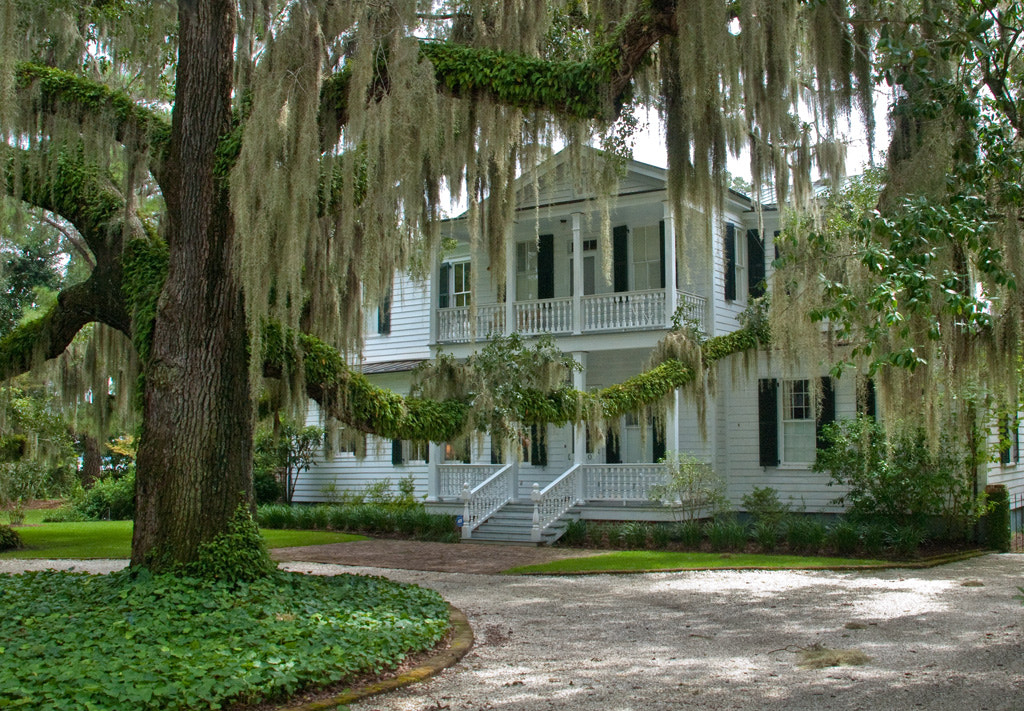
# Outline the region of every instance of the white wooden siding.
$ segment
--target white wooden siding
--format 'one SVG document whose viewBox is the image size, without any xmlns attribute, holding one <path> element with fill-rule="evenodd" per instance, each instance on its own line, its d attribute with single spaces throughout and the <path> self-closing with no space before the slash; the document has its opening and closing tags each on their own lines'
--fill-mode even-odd
<svg viewBox="0 0 1024 711">
<path fill-rule="evenodd" d="M 391 314 L 391 333 L 386 335 L 378 334 L 378 309 L 374 306 L 367 306 L 364 344 L 362 359 L 365 363 L 422 358 L 430 358 L 429 339 L 430 317 L 430 290 L 428 282 L 415 280 L 405 273 L 398 273 L 395 277 L 392 293 Z"/>
</svg>

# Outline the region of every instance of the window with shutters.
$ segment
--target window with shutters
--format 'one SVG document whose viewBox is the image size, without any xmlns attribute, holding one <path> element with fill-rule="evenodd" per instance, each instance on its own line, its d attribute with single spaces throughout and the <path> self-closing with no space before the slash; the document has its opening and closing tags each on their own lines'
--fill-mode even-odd
<svg viewBox="0 0 1024 711">
<path fill-rule="evenodd" d="M 747 297 L 747 246 L 746 239 L 741 239 L 740 229 L 732 223 L 726 223 L 725 230 L 723 255 L 724 277 L 724 298 L 729 301 L 745 301 Z"/>
<path fill-rule="evenodd" d="M 780 400 L 781 414 L 780 420 L 781 424 L 779 435 L 781 439 L 781 459 L 783 464 L 806 464 L 814 461 L 816 453 L 816 425 L 813 396 L 810 381 L 806 379 L 782 381 L 782 396 Z"/>
<path fill-rule="evenodd" d="M 1019 430 L 1020 420 L 1016 417 L 1005 416 L 1000 418 L 1000 463 L 1004 466 L 1016 466 L 1020 460 L 1020 453 Z"/>
</svg>

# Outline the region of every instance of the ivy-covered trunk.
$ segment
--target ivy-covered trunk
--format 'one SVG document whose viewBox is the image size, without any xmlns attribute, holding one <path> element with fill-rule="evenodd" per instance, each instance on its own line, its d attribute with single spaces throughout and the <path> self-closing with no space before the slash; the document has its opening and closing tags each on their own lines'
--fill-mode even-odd
<svg viewBox="0 0 1024 711">
<path fill-rule="evenodd" d="M 169 274 L 157 305 L 150 354 L 144 365 L 143 429 L 137 459 L 137 506 L 131 564 L 163 569 L 195 560 L 199 544 L 225 531 L 237 506 L 251 503 L 252 418 L 247 349 L 248 341 L 242 291 L 233 273 L 234 230 L 225 171 L 218 170 L 217 147 L 231 128 L 232 51 L 234 36 L 234 4 L 229 0 L 180 0 L 179 5 L 179 60 L 171 142 L 164 187 L 167 221 L 164 232 L 170 249 Z"/>
</svg>

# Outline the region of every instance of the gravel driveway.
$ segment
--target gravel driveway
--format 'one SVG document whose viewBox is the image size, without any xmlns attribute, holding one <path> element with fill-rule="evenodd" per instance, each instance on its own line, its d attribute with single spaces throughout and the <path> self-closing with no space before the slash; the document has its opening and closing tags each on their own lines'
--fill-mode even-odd
<svg viewBox="0 0 1024 711">
<path fill-rule="evenodd" d="M 1024 710 L 1024 621 L 1018 586 L 1024 585 L 1024 555 L 990 555 L 932 569 L 849 572 L 725 571 L 612 576 L 524 577 L 344 566 L 318 563 L 285 563 L 289 569 L 325 574 L 351 572 L 380 575 L 433 588 L 466 613 L 477 637 L 474 647 L 460 664 L 423 683 L 355 704 L 352 711 L 389 710 L 430 711 L 577 709 L 624 711 L 751 709 L 914 709 L 969 711 Z M 799 651 L 814 646 L 858 650 L 872 658 L 866 665 L 809 669 L 799 668 Z M 18 562 L 18 567 L 53 567 L 102 570 L 120 568 L 124 562 Z"/>
<path fill-rule="evenodd" d="M 355 704 L 352 711 L 386 710 L 591 709 L 606 711 L 646 711 L 688 709 L 910 709 L 986 711 L 1024 709 L 1024 621 L 1018 586 L 1024 584 L 1024 555 L 991 555 L 933 569 L 859 572 L 791 572 L 735 571 L 575 577 L 518 577 L 346 567 L 295 563 L 288 568 L 320 573 L 340 571 L 377 574 L 434 588 L 467 614 L 476 635 L 476 645 L 460 664 L 423 683 Z M 836 649 L 857 649 L 872 658 L 865 666 L 799 669 L 798 650 L 815 645 Z"/>
</svg>

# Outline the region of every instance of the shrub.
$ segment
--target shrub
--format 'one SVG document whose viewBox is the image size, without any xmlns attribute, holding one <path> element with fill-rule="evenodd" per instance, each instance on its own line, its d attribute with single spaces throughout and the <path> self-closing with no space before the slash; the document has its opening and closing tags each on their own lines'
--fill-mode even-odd
<svg viewBox="0 0 1024 711">
<path fill-rule="evenodd" d="M 631 521 L 623 524 L 621 536 L 625 546 L 631 549 L 643 549 L 647 547 L 647 542 L 651 529 L 650 523 L 637 521 Z"/>
<path fill-rule="evenodd" d="M 782 532 L 779 524 L 773 521 L 761 519 L 755 522 L 751 529 L 751 536 L 754 541 L 763 551 L 770 552 L 775 550 Z"/>
<path fill-rule="evenodd" d="M 219 580 L 229 582 L 253 581 L 268 575 L 276 570 L 276 565 L 270 558 L 263 540 L 247 506 L 243 503 L 237 507 L 226 531 L 199 545 L 196 561 L 181 566 L 187 575 L 207 580 Z"/>
<path fill-rule="evenodd" d="M 135 473 L 134 466 L 130 466 L 126 473 L 119 477 L 109 477 L 96 481 L 91 488 L 82 492 L 73 502 L 73 507 L 88 520 L 130 520 L 134 518 L 135 506 Z"/>
<path fill-rule="evenodd" d="M 825 541 L 827 532 L 824 524 L 816 519 L 806 516 L 791 519 L 787 525 L 786 534 L 787 542 L 792 550 L 813 553 L 821 549 Z"/>
<path fill-rule="evenodd" d="M 926 538 L 926 532 L 920 527 L 913 524 L 907 524 L 900 526 L 893 526 L 887 531 L 886 541 L 897 556 L 908 558 L 917 554 L 918 549 Z"/>
<path fill-rule="evenodd" d="M 708 523 L 705 527 L 705 531 L 712 549 L 716 551 L 731 551 L 743 548 L 748 540 L 746 528 L 735 519 L 731 517 L 719 517 Z"/>
<path fill-rule="evenodd" d="M 668 525 L 664 524 L 655 524 L 651 530 L 651 538 L 652 546 L 656 549 L 663 549 L 667 548 L 670 541 L 670 529 Z"/>
<path fill-rule="evenodd" d="M 742 505 L 755 522 L 763 522 L 777 526 L 782 523 L 790 515 L 791 509 L 789 505 L 781 502 L 777 490 L 771 487 L 755 487 L 751 493 L 742 497 Z"/>
<path fill-rule="evenodd" d="M 991 549 L 1004 552 L 1010 551 L 1011 546 L 1011 535 L 1009 497 L 1007 488 L 1003 485 L 991 485 L 986 487 L 987 509 L 984 519 L 985 545 Z"/>
<path fill-rule="evenodd" d="M 293 507 L 285 504 L 271 504 L 257 507 L 257 520 L 260 527 L 274 529 L 281 529 L 296 528 L 294 512 Z"/>
<path fill-rule="evenodd" d="M 672 508 L 674 516 L 679 520 L 692 520 L 722 511 L 727 504 L 725 480 L 720 476 L 706 463 L 687 453 L 668 452 L 664 460 L 666 467 L 666 478 L 665 483 L 651 487 L 649 494 L 650 500 L 660 502 Z"/>
<path fill-rule="evenodd" d="M 866 553 L 873 556 L 881 553 L 886 545 L 888 534 L 886 526 L 877 522 L 871 522 L 860 526 L 859 530 L 861 539 Z"/>
<path fill-rule="evenodd" d="M 836 499 L 836 503 L 848 505 L 850 516 L 860 520 L 880 520 L 897 525 L 914 524 L 923 527 L 930 516 L 941 516 L 955 521 L 973 517 L 975 509 L 969 473 L 971 456 L 947 438 L 942 440 L 938 449 L 934 451 L 929 447 L 925 431 L 919 427 L 903 426 L 888 434 L 872 417 L 858 417 L 857 419 L 825 425 L 822 435 L 828 446 L 819 450 L 813 468 L 816 472 L 829 472 L 831 483 L 848 487 L 848 491 Z"/>
<path fill-rule="evenodd" d="M 855 523 L 845 518 L 837 521 L 828 528 L 826 535 L 826 543 L 837 553 L 841 555 L 848 555 L 855 552 L 859 548 L 861 541 L 861 531 Z"/>
<path fill-rule="evenodd" d="M 699 521 L 696 520 L 677 522 L 671 529 L 670 534 L 672 540 L 680 543 L 683 547 L 691 549 L 699 548 L 703 540 L 703 530 Z"/>
<path fill-rule="evenodd" d="M 254 472 L 254 495 L 257 505 L 262 505 L 275 503 L 282 498 L 283 492 L 280 482 L 277 479 L 272 470 L 262 469 L 256 469 Z"/>
<path fill-rule="evenodd" d="M 575 519 L 568 522 L 563 534 L 560 538 L 560 542 L 564 545 L 572 547 L 578 547 L 583 545 L 587 539 L 588 529 L 587 521 L 580 519 Z"/>
<path fill-rule="evenodd" d="M 0 551 L 12 550 L 21 547 L 22 543 L 20 535 L 11 527 L 6 525 L 0 524 Z"/>
</svg>

